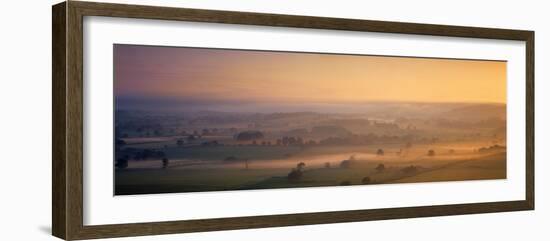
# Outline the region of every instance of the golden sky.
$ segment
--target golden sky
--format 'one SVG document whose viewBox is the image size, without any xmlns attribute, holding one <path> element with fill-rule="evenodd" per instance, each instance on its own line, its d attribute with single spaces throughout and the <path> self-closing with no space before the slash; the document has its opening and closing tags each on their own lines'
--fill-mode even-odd
<svg viewBox="0 0 550 241">
<path fill-rule="evenodd" d="M 115 91 L 117 96 L 134 96 L 206 99 L 221 101 L 286 102 L 319 102 L 326 103 L 382 101 L 411 102 L 483 102 L 506 103 L 506 62 L 419 58 L 320 54 L 235 50 L 159 47 L 123 45 L 115 45 Z"/>
</svg>

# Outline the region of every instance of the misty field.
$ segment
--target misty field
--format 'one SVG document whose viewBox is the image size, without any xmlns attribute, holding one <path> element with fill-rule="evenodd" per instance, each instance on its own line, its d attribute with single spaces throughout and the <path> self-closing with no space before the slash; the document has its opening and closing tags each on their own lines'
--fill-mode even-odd
<svg viewBox="0 0 550 241">
<path fill-rule="evenodd" d="M 464 117 L 454 116 L 452 120 L 439 118 L 437 112 L 423 119 L 378 120 L 360 119 L 357 115 L 339 114 L 291 113 L 274 118 L 273 113 L 268 120 L 264 115 L 251 117 L 246 114 L 230 123 L 216 124 L 227 114 L 221 113 L 206 113 L 182 122 L 151 117 L 136 117 L 134 113 L 120 113 L 121 118 L 131 119 L 133 124 L 159 122 L 152 130 L 120 126 L 121 133 L 116 145 L 118 162 L 115 163 L 115 195 L 136 194 L 238 190 L 279 188 L 336 186 L 345 185 L 367 185 L 400 183 L 506 179 L 506 157 L 504 121 L 492 117 L 499 114 L 498 107 L 479 105 L 474 108 L 468 106 L 467 111 L 484 113 L 485 117 Z M 262 124 L 248 124 L 247 118 L 261 118 Z M 454 111 L 443 111 L 446 118 L 451 118 Z M 450 105 L 455 110 L 464 111 L 464 106 Z M 200 126 L 190 127 L 188 123 L 199 124 L 195 119 L 201 119 Z M 246 126 L 241 129 L 225 126 Z M 289 128 L 288 123 L 300 123 Z M 215 123 L 217 127 L 204 128 Z"/>
<path fill-rule="evenodd" d="M 422 57 L 229 49 L 113 44 L 114 95 L 114 195 L 312 187 L 506 179 L 507 124 L 506 101 L 507 61 L 496 60 L 453 59 Z"/>
</svg>

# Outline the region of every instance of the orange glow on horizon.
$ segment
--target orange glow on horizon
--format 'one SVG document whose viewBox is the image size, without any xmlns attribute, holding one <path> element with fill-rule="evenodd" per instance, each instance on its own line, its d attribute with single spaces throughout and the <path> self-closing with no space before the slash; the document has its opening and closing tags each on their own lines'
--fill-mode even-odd
<svg viewBox="0 0 550 241">
<path fill-rule="evenodd" d="M 367 56 L 256 51 L 133 46 L 117 45 L 115 49 L 115 90 L 117 95 L 172 97 L 209 98 L 221 101 L 237 100 L 263 102 L 321 102 L 326 103 L 345 102 L 389 101 L 402 102 L 475 102 L 506 103 L 506 62 L 425 58 Z"/>
</svg>

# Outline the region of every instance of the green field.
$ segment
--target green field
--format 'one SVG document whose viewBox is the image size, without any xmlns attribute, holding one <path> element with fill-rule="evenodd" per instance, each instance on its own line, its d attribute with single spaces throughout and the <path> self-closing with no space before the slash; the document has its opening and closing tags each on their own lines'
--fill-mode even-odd
<svg viewBox="0 0 550 241">
<path fill-rule="evenodd" d="M 407 183 L 420 182 L 443 181 L 477 180 L 498 179 L 506 179 L 506 153 L 499 153 L 494 155 L 472 160 L 460 161 L 429 170 L 414 176 L 400 179 L 394 181 L 391 183 Z"/>
<path fill-rule="evenodd" d="M 444 156 L 437 158 L 428 158 L 403 161 L 393 158 L 373 160 L 357 160 L 352 167 L 344 168 L 334 164 L 329 169 L 318 165 L 305 166 L 301 180 L 291 181 L 286 177 L 294 164 L 290 160 L 288 166 L 276 166 L 265 168 L 261 164 L 267 164 L 275 161 L 261 160 L 250 163 L 251 168 L 246 169 L 240 164 L 225 164 L 221 162 L 205 162 L 188 167 L 175 165 L 167 169 L 153 168 L 132 168 L 116 171 L 116 182 L 115 195 L 158 193 L 193 192 L 206 191 L 243 190 L 258 189 L 306 187 L 314 187 L 348 185 L 364 185 L 363 180 L 367 176 L 370 180 L 369 185 L 376 184 L 424 182 L 495 179 L 501 179 L 506 178 L 506 152 L 502 152 L 473 157 L 468 156 L 451 158 Z M 211 153 L 212 160 L 228 154 Z M 256 148 L 256 155 L 264 154 L 267 158 L 266 150 L 258 151 L 263 148 Z M 385 164 L 385 169 L 381 171 L 375 168 L 380 164 Z M 406 172 L 406 167 L 415 166 L 414 170 Z"/>
</svg>

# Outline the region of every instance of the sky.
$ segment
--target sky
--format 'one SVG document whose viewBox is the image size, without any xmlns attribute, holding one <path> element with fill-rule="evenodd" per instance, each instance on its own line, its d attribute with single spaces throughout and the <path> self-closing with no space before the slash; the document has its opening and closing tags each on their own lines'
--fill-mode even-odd
<svg viewBox="0 0 550 241">
<path fill-rule="evenodd" d="M 327 104 L 377 102 L 506 103 L 506 61 L 466 60 L 331 54 L 215 49 L 127 45 L 116 44 L 114 50 L 115 96 L 120 99 L 130 99 L 137 103 L 162 103 L 178 101 L 189 103 L 277 103 L 285 104 L 302 103 L 323 103 Z"/>
</svg>

